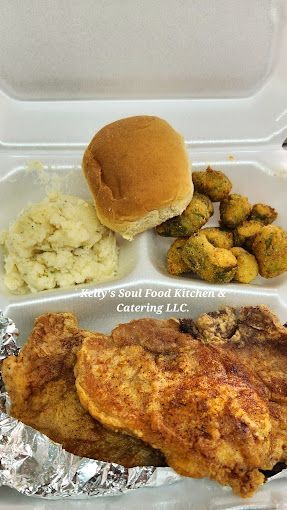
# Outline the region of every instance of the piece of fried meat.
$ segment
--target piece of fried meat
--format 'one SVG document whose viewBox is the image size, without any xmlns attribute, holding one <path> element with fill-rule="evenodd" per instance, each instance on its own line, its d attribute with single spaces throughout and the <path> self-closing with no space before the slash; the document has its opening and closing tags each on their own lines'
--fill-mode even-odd
<svg viewBox="0 0 287 510">
<path fill-rule="evenodd" d="M 87 333 L 78 329 L 76 318 L 70 313 L 49 313 L 38 318 L 30 337 L 18 357 L 10 356 L 3 363 L 2 375 L 11 401 L 10 414 L 30 426 L 40 431 L 56 442 L 62 444 L 64 449 L 76 455 L 105 461 L 118 463 L 127 467 L 142 465 L 164 465 L 164 459 L 161 453 L 146 445 L 140 440 L 106 429 L 86 412 L 81 405 L 77 395 L 73 370 L 76 360 L 76 354 L 82 343 Z M 93 338 L 93 334 L 89 332 L 89 338 Z"/>
<path fill-rule="evenodd" d="M 264 307 L 247 307 L 240 311 L 239 316 L 231 309 L 204 315 L 194 322 L 170 320 L 143 319 L 120 325 L 114 329 L 109 338 L 101 335 L 84 338 L 75 369 L 77 390 L 83 406 L 106 426 L 140 438 L 163 452 L 169 465 L 182 475 L 198 478 L 209 477 L 233 488 L 234 492 L 244 497 L 249 497 L 264 480 L 263 470 L 271 469 L 277 462 L 286 460 L 287 433 L 286 429 L 287 365 L 287 333 L 272 313 Z"/>
</svg>

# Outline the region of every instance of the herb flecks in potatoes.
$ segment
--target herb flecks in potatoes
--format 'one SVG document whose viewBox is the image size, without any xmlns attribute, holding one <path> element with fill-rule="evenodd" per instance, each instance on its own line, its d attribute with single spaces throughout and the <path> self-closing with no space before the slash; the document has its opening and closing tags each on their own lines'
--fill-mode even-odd
<svg viewBox="0 0 287 510">
<path fill-rule="evenodd" d="M 208 220 L 212 215 L 214 211 L 213 205 L 209 198 L 202 194 L 195 192 L 190 203 L 182 214 L 168 220 L 156 227 L 156 230 L 159 235 L 174 237 L 187 237 L 198 231 Z"/>
<path fill-rule="evenodd" d="M 263 227 L 261 231 L 256 236 L 252 246 L 252 250 L 258 262 L 259 270 L 260 275 L 266 278 L 271 278 L 279 275 L 287 271 L 287 233 L 280 227 L 273 225 L 268 225 Z"/>
<path fill-rule="evenodd" d="M 232 249 L 230 248 L 232 248 L 234 244 L 233 237 L 233 233 L 227 230 L 222 229 L 218 227 L 207 227 L 199 231 L 200 235 L 205 235 L 208 241 L 214 246 L 218 248 Z"/>
<path fill-rule="evenodd" d="M 194 189 L 198 192 L 202 193 L 208 196 L 213 202 L 217 202 L 223 200 L 230 192 L 232 188 L 232 183 L 224 173 L 220 171 L 213 170 L 212 168 L 208 167 L 206 171 L 201 171 L 193 172 L 192 177 L 194 185 Z"/>
<path fill-rule="evenodd" d="M 273 223 L 276 219 L 278 215 L 278 214 L 276 210 L 270 206 L 266 204 L 258 203 L 253 206 L 252 209 L 250 216 L 250 219 L 259 221 L 264 224 L 267 225 Z"/>
<path fill-rule="evenodd" d="M 211 283 L 226 283 L 231 281 L 236 273 L 237 263 L 235 256 L 230 251 L 223 248 L 216 248 L 210 243 L 204 235 L 200 234 L 195 235 L 190 237 L 184 246 L 182 251 L 183 259 L 190 269 L 193 272 L 202 279 Z"/>
<path fill-rule="evenodd" d="M 245 284 L 249 283 L 257 277 L 258 273 L 258 265 L 255 256 L 251 254 L 242 248 L 238 247 L 235 247 L 231 249 L 232 254 L 236 257 L 238 266 L 234 277 L 234 281 L 237 281 L 241 283 L 245 283 Z"/>
<path fill-rule="evenodd" d="M 263 226 L 261 222 L 254 220 L 245 220 L 239 225 L 235 228 L 234 233 L 234 242 L 235 246 L 243 246 L 250 250 L 252 249 L 252 244 L 254 240 L 256 235 L 262 230 Z"/>
<path fill-rule="evenodd" d="M 250 214 L 252 207 L 249 202 L 247 197 L 237 194 L 232 194 L 220 202 L 220 222 L 221 226 L 231 229 L 233 229 L 238 225 L 244 221 Z"/>
<path fill-rule="evenodd" d="M 167 269 L 170 274 L 174 275 L 178 275 L 190 271 L 188 266 L 183 259 L 182 254 L 182 250 L 188 240 L 185 238 L 179 238 L 174 241 L 170 247 L 167 254 Z"/>
</svg>

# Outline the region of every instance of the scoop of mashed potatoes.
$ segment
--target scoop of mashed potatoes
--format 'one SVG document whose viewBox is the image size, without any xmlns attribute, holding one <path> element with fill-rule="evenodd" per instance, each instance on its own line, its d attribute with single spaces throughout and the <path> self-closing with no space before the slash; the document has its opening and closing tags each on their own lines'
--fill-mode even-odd
<svg viewBox="0 0 287 510">
<path fill-rule="evenodd" d="M 7 231 L 1 232 L 0 243 L 4 248 L 4 256 L 5 272 L 4 283 L 11 292 L 19 294 L 75 285 L 83 283 L 98 282 L 110 279 L 116 275 L 118 264 L 118 250 L 114 233 L 99 223 L 94 206 L 78 197 L 53 193 L 41 202 L 26 208 Z"/>
</svg>

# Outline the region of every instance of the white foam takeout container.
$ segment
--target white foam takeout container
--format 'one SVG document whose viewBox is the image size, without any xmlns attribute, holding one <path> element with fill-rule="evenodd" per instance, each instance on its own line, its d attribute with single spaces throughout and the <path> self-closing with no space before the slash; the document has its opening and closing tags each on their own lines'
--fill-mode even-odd
<svg viewBox="0 0 287 510">
<path fill-rule="evenodd" d="M 279 211 L 277 223 L 286 229 L 287 153 L 282 147 L 287 131 L 287 6 L 285 0 L 200 0 L 173 2 L 169 0 L 149 1 L 133 0 L 120 1 L 32 0 L 26 3 L 15 0 L 3 0 L 1 5 L 0 34 L 0 229 L 5 228 L 28 203 L 42 199 L 50 182 L 61 182 L 62 191 L 90 198 L 80 168 L 83 149 L 98 128 L 121 117 L 138 114 L 150 114 L 162 116 L 184 135 L 194 169 L 204 169 L 208 164 L 225 172 L 232 179 L 234 191 L 248 196 L 251 202 L 267 202 Z M 259 277 L 249 285 L 232 284 L 212 286 L 199 280 L 167 276 L 164 260 L 170 241 L 147 231 L 132 243 L 121 241 L 120 271 L 117 281 L 16 297 L 9 294 L 2 285 L 0 289 L 0 308 L 15 321 L 20 330 L 22 344 L 31 329 L 35 316 L 48 311 L 73 311 L 77 316 L 81 326 L 107 332 L 118 323 L 149 315 L 159 318 L 170 316 L 190 317 L 228 305 L 237 306 L 264 303 L 273 309 L 284 323 L 287 319 L 287 275 L 268 280 Z M 120 497 L 77 501 L 50 502 L 22 496 L 9 489 L 0 488 L 0 510 L 65 508 L 78 509 L 170 509 L 287 508 L 287 479 L 279 479 L 265 485 L 251 500 L 243 500 L 232 495 L 231 491 L 207 480 L 184 479 L 175 485 L 156 489 L 141 489 Z M 186 304 L 185 311 L 167 313 L 117 311 L 120 303 L 160 306 Z M 209 291 L 208 297 L 173 297 L 177 290 Z M 105 299 L 81 297 L 82 289 L 107 291 Z M 172 297 L 153 297 L 150 291 L 169 290 Z M 34 160 L 43 162 L 43 173 L 31 169 Z M 141 297 L 127 296 L 126 292 L 140 289 Z M 209 223 L 214 226 L 218 218 L 217 212 Z M 110 290 L 116 290 L 116 298 L 111 297 Z"/>
</svg>

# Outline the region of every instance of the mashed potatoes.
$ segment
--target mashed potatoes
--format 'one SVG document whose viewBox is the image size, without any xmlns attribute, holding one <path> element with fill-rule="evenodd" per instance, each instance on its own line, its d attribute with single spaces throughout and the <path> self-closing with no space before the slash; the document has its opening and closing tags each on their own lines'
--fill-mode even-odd
<svg viewBox="0 0 287 510">
<path fill-rule="evenodd" d="M 118 252 L 115 236 L 110 230 L 100 224 L 94 206 L 75 196 L 55 194 L 50 195 L 40 203 L 28 207 L 16 220 L 7 231 L 1 232 L 0 243 L 4 246 L 5 260 L 5 284 L 11 292 L 19 294 L 69 286 L 82 283 L 97 282 L 112 278 L 117 273 L 118 259 Z"/>
</svg>

